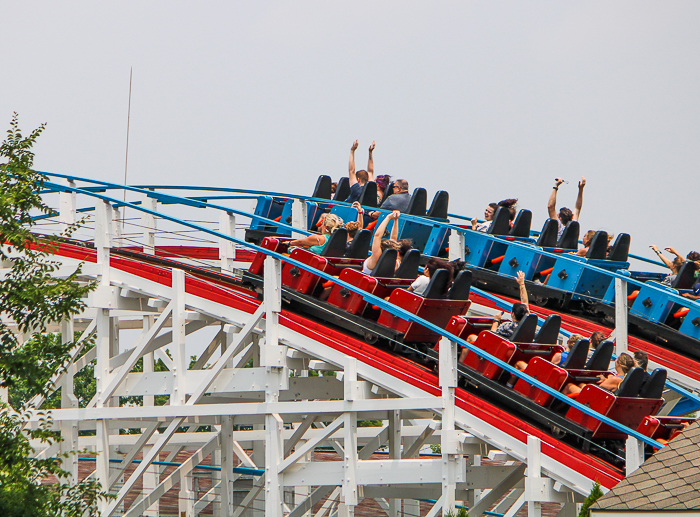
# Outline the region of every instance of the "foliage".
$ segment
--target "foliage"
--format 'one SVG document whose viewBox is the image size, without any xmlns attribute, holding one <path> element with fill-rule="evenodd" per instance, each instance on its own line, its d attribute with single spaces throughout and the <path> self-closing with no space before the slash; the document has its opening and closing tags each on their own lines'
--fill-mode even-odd
<svg viewBox="0 0 700 517">
<path fill-rule="evenodd" d="M 0 515 L 30 517 L 74 517 L 95 513 L 97 500 L 108 497 L 94 479 L 70 484 L 49 481 L 53 475 L 57 479 L 66 478 L 68 474 L 61 469 L 61 460 L 66 457 L 36 459 L 29 439 L 38 440 L 48 446 L 61 440 L 52 429 L 52 421 L 45 415 L 36 429 L 27 425 L 31 412 L 28 402 L 34 394 L 49 395 L 53 388 L 46 382 L 67 359 L 74 342 L 64 343 L 47 333 L 47 326 L 84 310 L 82 298 L 95 286 L 78 282 L 79 269 L 67 277 L 55 277 L 59 264 L 49 258 L 57 239 L 39 237 L 32 232 L 34 215 L 50 213 L 50 208 L 44 204 L 39 194 L 46 178 L 32 169 L 34 154 L 31 149 L 46 125 L 41 125 L 26 137 L 21 134 L 16 112 L 12 119 L 6 140 L 0 144 L 0 157 L 9 160 L 0 167 L 0 259 L 7 272 L 0 283 L 0 384 L 20 395 L 14 402 L 20 405 L 16 409 L 3 403 L 0 407 Z M 32 336 L 23 342 L 13 330 L 13 325 L 20 334 Z M 76 228 L 72 227 L 65 232 L 69 234 Z"/>
<path fill-rule="evenodd" d="M 439 444 L 430 444 L 430 447 L 434 455 L 435 454 L 441 454 L 441 445 Z"/>
<path fill-rule="evenodd" d="M 579 517 L 589 517 L 590 513 L 589 509 L 598 499 L 604 495 L 601 487 L 600 483 L 596 482 L 593 486 L 591 491 L 589 495 L 585 500 L 583 504 L 579 513 Z"/>
<path fill-rule="evenodd" d="M 455 515 L 454 509 L 450 509 L 445 513 L 445 517 L 469 517 L 469 515 L 466 508 L 462 507 L 460 507 Z"/>
</svg>

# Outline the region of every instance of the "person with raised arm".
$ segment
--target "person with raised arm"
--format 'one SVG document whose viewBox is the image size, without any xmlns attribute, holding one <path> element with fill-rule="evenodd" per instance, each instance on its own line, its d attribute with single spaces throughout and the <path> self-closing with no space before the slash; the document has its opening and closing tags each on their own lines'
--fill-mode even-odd
<svg viewBox="0 0 700 517">
<path fill-rule="evenodd" d="M 401 212 L 395 211 L 390 214 L 379 224 L 374 233 L 371 250 L 371 254 L 363 263 L 362 273 L 367 274 L 371 274 L 383 252 L 387 249 L 393 248 L 399 251 L 400 245 L 397 241 L 398 235 L 398 220 Z M 390 235 L 390 239 L 383 239 L 384 234 L 390 221 L 394 221 L 393 227 Z M 400 265 L 400 259 L 397 258 L 396 268 Z"/>
<path fill-rule="evenodd" d="M 566 207 L 562 207 L 557 214 L 556 208 L 557 194 L 559 186 L 565 181 L 561 178 L 556 178 L 554 186 L 549 198 L 548 205 L 549 218 L 557 219 L 558 223 L 558 239 L 560 238 L 567 224 L 571 221 L 578 221 L 583 201 L 583 191 L 586 184 L 586 179 L 582 176 L 578 184 L 578 194 L 574 210 L 573 211 Z"/>
<path fill-rule="evenodd" d="M 513 304 L 511 315 L 511 321 L 500 323 L 504 313 L 503 311 L 495 315 L 491 330 L 500 336 L 509 339 L 513 334 L 517 326 L 529 312 L 529 303 L 527 291 L 525 285 L 525 273 L 518 270 L 516 280 L 519 286 L 520 298 L 520 303 Z"/>
<path fill-rule="evenodd" d="M 374 181 L 374 171 L 373 152 L 375 148 L 375 142 L 373 141 L 369 148 L 369 153 L 367 170 L 363 170 L 355 171 L 355 159 L 354 154 L 359 144 L 358 139 L 352 144 L 349 159 L 349 176 L 350 194 L 346 201 L 346 202 L 351 203 L 355 201 L 359 201 L 363 186 L 369 181 Z"/>
</svg>

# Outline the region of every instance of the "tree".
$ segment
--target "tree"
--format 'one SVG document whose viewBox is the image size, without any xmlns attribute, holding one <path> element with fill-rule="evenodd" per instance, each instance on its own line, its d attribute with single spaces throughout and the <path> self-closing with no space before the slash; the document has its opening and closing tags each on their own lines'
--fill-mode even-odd
<svg viewBox="0 0 700 517">
<path fill-rule="evenodd" d="M 588 517 L 590 514 L 590 508 L 598 499 L 604 495 L 599 482 L 595 482 L 589 495 L 584 502 L 579 513 L 579 517 Z"/>
<path fill-rule="evenodd" d="M 48 324 L 59 322 L 84 310 L 83 297 L 95 286 L 78 282 L 79 269 L 67 277 L 54 276 L 59 264 L 50 258 L 57 239 L 36 236 L 32 231 L 34 226 L 33 216 L 52 212 L 39 195 L 46 177 L 32 169 L 34 155 L 32 148 L 45 127 L 44 123 L 25 137 L 19 128 L 18 115 L 14 113 L 6 138 L 0 145 L 0 159 L 6 158 L 8 162 L 0 165 L 0 260 L 8 271 L 0 283 L 0 387 L 21 386 L 27 393 L 49 395 L 51 388 L 46 382 L 65 362 L 74 343 L 62 343 L 47 333 Z M 95 513 L 97 500 L 108 497 L 95 480 L 84 480 L 71 485 L 61 482 L 47 483 L 49 477 L 66 478 L 68 473 L 61 469 L 61 458 L 35 459 L 29 439 L 37 439 L 49 445 L 61 440 L 52 429 L 50 415 L 45 415 L 36 429 L 26 427 L 32 408 L 25 403 L 17 409 L 3 403 L 0 407 L 0 515 L 14 517 L 80 516 Z M 26 340 L 20 340 L 18 333 L 32 336 Z M 68 235 L 75 229 L 68 228 Z"/>
</svg>

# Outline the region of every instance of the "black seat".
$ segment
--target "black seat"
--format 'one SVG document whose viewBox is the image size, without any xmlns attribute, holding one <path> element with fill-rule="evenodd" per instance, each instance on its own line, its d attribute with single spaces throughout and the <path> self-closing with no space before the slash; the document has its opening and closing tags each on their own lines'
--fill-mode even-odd
<svg viewBox="0 0 700 517">
<path fill-rule="evenodd" d="M 583 369 L 586 363 L 589 347 L 589 339 L 581 339 L 575 343 L 567 357 L 559 366 L 565 369 Z"/>
<path fill-rule="evenodd" d="M 672 282 L 670 286 L 676 289 L 691 289 L 695 281 L 695 274 L 696 268 L 695 263 L 691 261 L 687 261 L 682 265 L 680 270 L 675 279 Z"/>
<path fill-rule="evenodd" d="M 343 257 L 345 253 L 347 238 L 347 229 L 343 228 L 339 228 L 328 237 L 328 241 L 319 255 L 326 257 Z"/>
<path fill-rule="evenodd" d="M 447 298 L 453 300 L 468 300 L 469 298 L 472 279 L 472 272 L 469 270 L 461 270 L 458 274 L 448 294 Z"/>
<path fill-rule="evenodd" d="M 377 184 L 373 181 L 368 181 L 362 188 L 360 196 L 358 202 L 363 206 L 377 208 Z"/>
<path fill-rule="evenodd" d="M 493 217 L 492 222 L 487 232 L 488 234 L 495 235 L 507 235 L 510 230 L 510 212 L 509 208 L 503 207 L 499 207 L 496 211 Z"/>
<path fill-rule="evenodd" d="M 422 217 L 426 217 L 427 197 L 427 193 L 425 189 L 419 187 L 414 190 L 410 200 L 408 206 L 406 213 L 412 215 L 414 215 Z"/>
<path fill-rule="evenodd" d="M 598 260 L 605 259 L 607 255 L 608 240 L 608 236 L 607 232 L 603 231 L 597 231 L 590 242 L 588 250 L 585 256 L 588 259 L 596 259 Z"/>
<path fill-rule="evenodd" d="M 607 259 L 612 261 L 627 262 L 628 258 L 629 251 L 631 239 L 630 234 L 620 233 L 615 240 L 610 251 L 607 256 Z"/>
<path fill-rule="evenodd" d="M 410 249 L 404 256 L 399 267 L 395 271 L 394 277 L 404 279 L 415 279 L 418 275 L 418 271 L 420 263 L 421 254 L 419 250 L 415 249 Z"/>
<path fill-rule="evenodd" d="M 430 207 L 427 212 L 426 217 L 433 218 L 446 219 L 448 216 L 449 192 L 440 190 L 440 191 L 436 192 Z"/>
<path fill-rule="evenodd" d="M 657 399 L 662 397 L 663 392 L 667 376 L 667 370 L 656 368 L 643 384 L 639 392 L 639 397 L 644 398 L 650 398 Z"/>
<path fill-rule="evenodd" d="M 558 339 L 561 325 L 561 316 L 557 314 L 552 314 L 546 318 L 535 338 L 533 343 L 544 344 L 556 344 Z"/>
<path fill-rule="evenodd" d="M 538 239 L 536 245 L 540 247 L 551 248 L 555 247 L 557 243 L 558 225 L 557 219 L 548 219 L 545 223 L 540 234 Z"/>
<path fill-rule="evenodd" d="M 393 278 L 396 267 L 396 262 L 398 255 L 398 250 L 391 248 L 384 251 L 378 260 L 370 276 L 377 278 Z"/>
<path fill-rule="evenodd" d="M 619 385 L 615 395 L 618 397 L 636 397 L 640 391 L 645 375 L 644 369 L 637 367 L 633 367 L 627 374 Z"/>
<path fill-rule="evenodd" d="M 529 237 L 530 233 L 531 223 L 532 219 L 532 215 L 531 211 L 524 209 L 520 210 L 515 219 L 512 227 L 508 235 L 515 237 Z"/>
<path fill-rule="evenodd" d="M 557 248 L 568 249 L 578 249 L 578 244 L 580 228 L 578 221 L 570 221 L 566 226 L 563 232 L 561 237 L 558 241 L 556 245 Z"/>
<path fill-rule="evenodd" d="M 345 257 L 350 258 L 362 259 L 367 258 L 371 244 L 372 238 L 372 232 L 368 230 L 359 230 L 356 234 L 354 238 L 346 248 Z"/>
<path fill-rule="evenodd" d="M 350 189 L 349 178 L 346 176 L 340 178 L 338 182 L 335 195 L 333 198 L 334 201 L 345 201 L 349 197 L 350 193 Z"/>
<path fill-rule="evenodd" d="M 443 299 L 447 290 L 450 274 L 446 269 L 438 269 L 433 274 L 427 287 L 422 296 L 427 299 Z"/>
<path fill-rule="evenodd" d="M 590 370 L 605 371 L 609 369 L 610 363 L 614 350 L 614 343 L 611 341 L 605 341 L 600 343 L 586 364 L 584 368 Z"/>
<path fill-rule="evenodd" d="M 331 177 L 326 175 L 321 175 L 318 179 L 312 195 L 313 198 L 331 199 Z"/>
<path fill-rule="evenodd" d="M 382 200 L 382 204 L 389 197 L 393 194 L 393 187 L 395 183 L 395 182 L 392 181 L 386 186 Z"/>
<path fill-rule="evenodd" d="M 516 327 L 514 333 L 509 340 L 515 343 L 532 343 L 535 336 L 538 319 L 537 315 L 533 314 L 529 314 L 524 317 Z"/>
</svg>

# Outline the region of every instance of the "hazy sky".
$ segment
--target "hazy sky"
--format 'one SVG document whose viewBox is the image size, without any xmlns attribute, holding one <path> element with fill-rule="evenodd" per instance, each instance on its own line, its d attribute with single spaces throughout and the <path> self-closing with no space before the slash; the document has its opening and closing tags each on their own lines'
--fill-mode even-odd
<svg viewBox="0 0 700 517">
<path fill-rule="evenodd" d="M 123 182 L 129 69 L 134 66 L 128 182 L 134 183 L 194 184 L 310 193 L 319 174 L 346 175 L 349 144 L 359 138 L 358 167 L 365 166 L 367 145 L 376 139 L 376 172 L 409 179 L 410 185 L 451 192 L 450 212 L 481 216 L 485 203 L 518 196 L 521 207 L 533 210 L 535 227 L 541 228 L 554 178 L 560 174 L 571 182 L 559 189 L 561 204 L 573 206 L 578 176 L 588 177 L 581 227 L 631 233 L 633 251 L 652 257 L 648 244 L 673 245 L 683 252 L 700 248 L 694 209 L 700 153 L 700 1 L 573 2 L 560 0 L 532 2 L 172 2 L 2 2 L 3 79 L 0 83 L 0 129 L 7 127 L 13 111 L 19 111 L 24 129 L 49 122 L 37 148 L 36 169 Z"/>
</svg>

